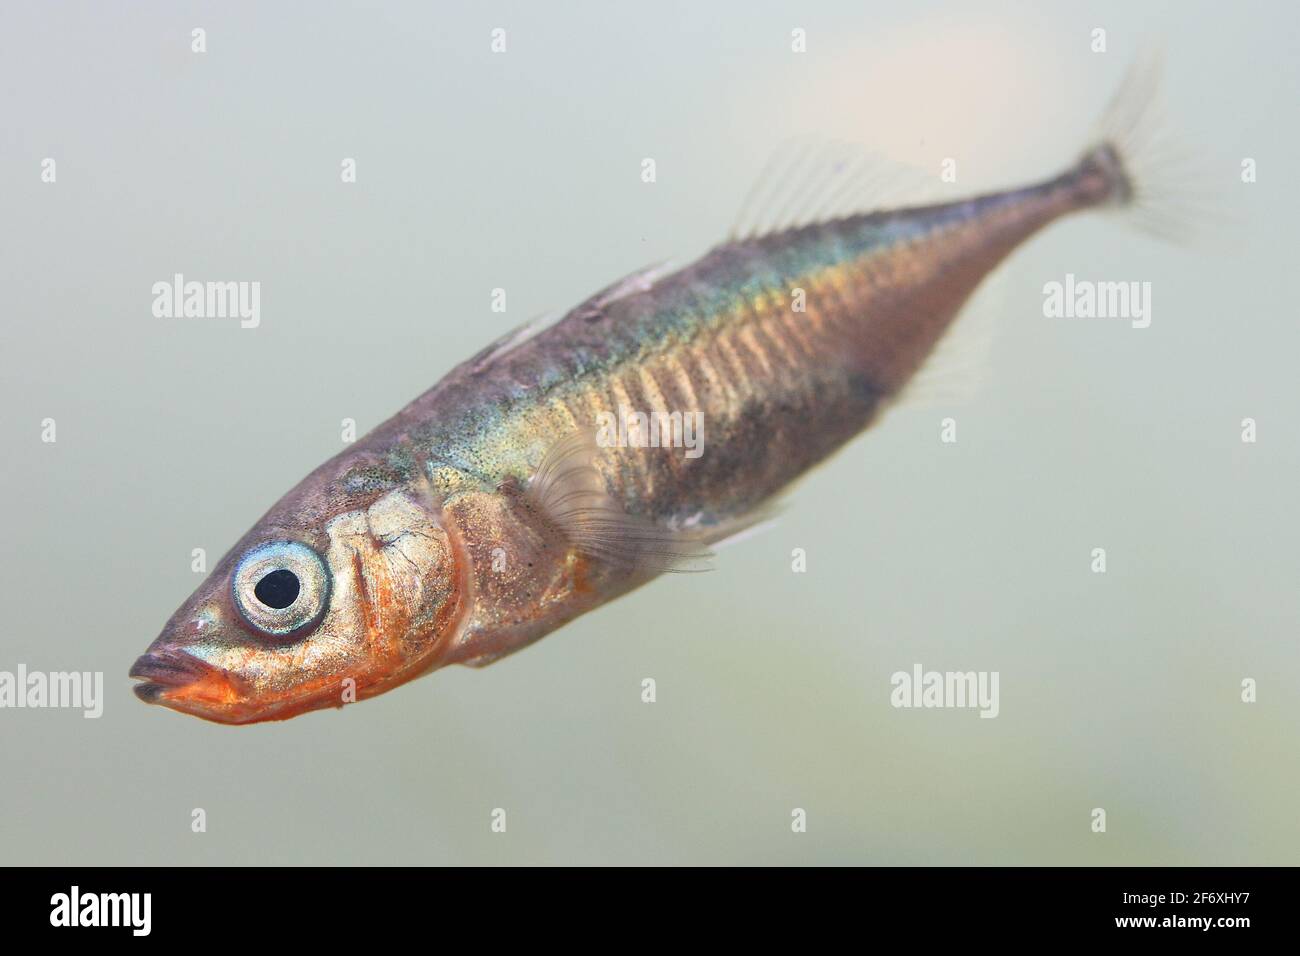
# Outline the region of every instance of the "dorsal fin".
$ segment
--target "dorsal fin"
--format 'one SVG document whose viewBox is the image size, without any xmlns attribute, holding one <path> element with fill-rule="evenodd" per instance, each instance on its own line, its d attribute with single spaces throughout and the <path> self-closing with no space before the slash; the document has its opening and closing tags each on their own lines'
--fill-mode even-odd
<svg viewBox="0 0 1300 956">
<path fill-rule="evenodd" d="M 857 144 L 810 135 L 789 138 L 772 154 L 745 199 L 730 234 L 731 241 L 750 239 L 819 221 L 835 219 L 893 207 L 923 204 L 936 199 L 941 192 L 938 178 L 915 167 L 878 155 Z"/>
<path fill-rule="evenodd" d="M 498 337 L 469 359 L 463 366 L 472 373 L 481 371 L 496 359 L 518 347 L 558 321 L 560 313 L 552 311 L 536 316 Z"/>
<path fill-rule="evenodd" d="M 588 317 L 600 314 L 608 304 L 630 295 L 649 291 L 657 280 L 672 271 L 674 267 L 670 261 L 663 261 L 636 271 L 602 289 L 571 310 L 566 316 Z"/>
</svg>

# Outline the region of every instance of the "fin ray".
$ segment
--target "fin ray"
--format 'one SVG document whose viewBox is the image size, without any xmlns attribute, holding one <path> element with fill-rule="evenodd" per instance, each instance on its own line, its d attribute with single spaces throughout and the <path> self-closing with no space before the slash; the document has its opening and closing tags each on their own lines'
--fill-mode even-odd
<svg viewBox="0 0 1300 956">
<path fill-rule="evenodd" d="M 787 139 L 774 151 L 745 197 L 729 235 L 731 241 L 751 239 L 820 221 L 842 218 L 902 205 L 919 205 L 936 199 L 939 194 L 937 179 L 912 166 L 873 153 L 858 144 L 815 136 L 798 136 Z"/>
<path fill-rule="evenodd" d="M 692 531 L 672 529 L 627 512 L 607 494 L 602 477 L 593 462 L 597 449 L 594 438 L 576 430 L 558 441 L 548 449 L 526 489 L 527 498 L 564 534 L 576 551 L 587 556 L 632 570 L 660 572 L 709 570 L 710 553 L 702 536 Z"/>
</svg>

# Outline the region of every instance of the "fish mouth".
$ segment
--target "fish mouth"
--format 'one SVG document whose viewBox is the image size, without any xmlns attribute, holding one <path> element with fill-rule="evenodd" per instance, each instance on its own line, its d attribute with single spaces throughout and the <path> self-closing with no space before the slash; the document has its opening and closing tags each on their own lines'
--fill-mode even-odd
<svg viewBox="0 0 1300 956">
<path fill-rule="evenodd" d="M 213 675 L 214 667 L 184 652 L 168 651 L 151 651 L 138 658 L 130 669 L 128 676 L 143 681 L 132 688 L 137 697 L 147 703 L 164 703 L 168 693 L 196 685 Z"/>
</svg>

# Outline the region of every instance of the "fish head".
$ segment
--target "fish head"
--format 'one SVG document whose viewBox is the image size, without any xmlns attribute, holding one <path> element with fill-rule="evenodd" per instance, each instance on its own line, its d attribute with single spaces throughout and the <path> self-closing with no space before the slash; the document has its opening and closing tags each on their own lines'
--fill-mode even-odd
<svg viewBox="0 0 1300 956">
<path fill-rule="evenodd" d="M 217 565 L 210 576 L 173 616 L 129 673 L 141 681 L 133 690 L 143 700 L 216 722 L 238 724 L 280 719 L 378 694 L 433 668 L 459 617 L 464 588 L 454 544 L 425 496 L 402 484 L 387 490 L 352 491 L 343 480 L 326 482 L 313 475 L 276 505 Z"/>
</svg>

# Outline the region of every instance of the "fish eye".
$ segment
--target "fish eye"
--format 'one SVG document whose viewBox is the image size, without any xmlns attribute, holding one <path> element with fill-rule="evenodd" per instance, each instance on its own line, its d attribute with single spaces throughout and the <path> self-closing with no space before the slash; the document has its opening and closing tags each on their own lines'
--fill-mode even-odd
<svg viewBox="0 0 1300 956">
<path fill-rule="evenodd" d="M 301 584 L 297 576 L 290 569 L 278 569 L 267 574 L 258 581 L 254 588 L 255 597 L 268 607 L 279 610 L 286 609 L 292 605 L 300 592 Z"/>
<path fill-rule="evenodd" d="M 250 625 L 269 636 L 282 637 L 298 632 L 319 620 L 328 602 L 330 576 L 323 559 L 312 549 L 298 542 L 284 541 L 260 545 L 248 551 L 240 560 L 232 580 L 233 597 L 239 612 Z"/>
</svg>

